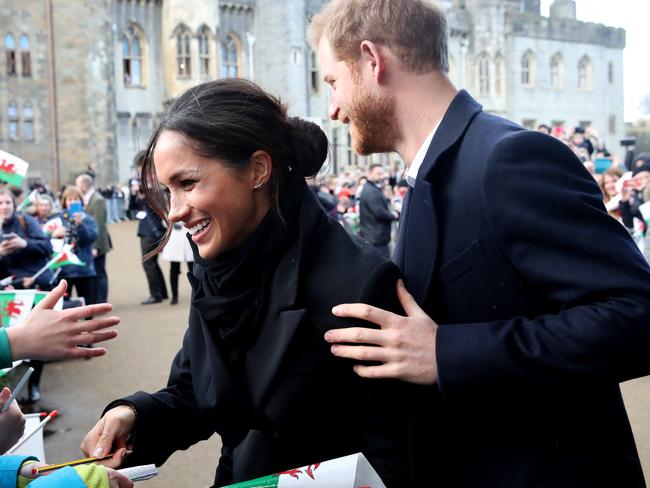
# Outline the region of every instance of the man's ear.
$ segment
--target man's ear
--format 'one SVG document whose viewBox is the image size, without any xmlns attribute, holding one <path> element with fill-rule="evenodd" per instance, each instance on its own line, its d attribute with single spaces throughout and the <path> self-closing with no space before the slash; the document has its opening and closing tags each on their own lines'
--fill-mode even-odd
<svg viewBox="0 0 650 488">
<path fill-rule="evenodd" d="M 263 150 L 256 150 L 251 157 L 251 174 L 253 186 L 254 189 L 260 189 L 266 185 L 267 185 L 271 177 L 273 168 L 272 163 L 272 159 L 269 153 Z"/>
<path fill-rule="evenodd" d="M 385 74 L 386 62 L 385 57 L 379 45 L 371 41 L 363 40 L 360 45 L 361 56 L 359 60 L 359 66 L 361 70 L 362 76 L 369 76 L 377 83 L 382 83 Z"/>
</svg>

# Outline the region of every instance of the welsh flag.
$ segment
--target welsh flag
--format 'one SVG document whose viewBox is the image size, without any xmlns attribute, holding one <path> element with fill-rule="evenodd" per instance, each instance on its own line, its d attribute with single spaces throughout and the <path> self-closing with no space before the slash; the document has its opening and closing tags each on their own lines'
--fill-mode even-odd
<svg viewBox="0 0 650 488">
<path fill-rule="evenodd" d="M 52 259 L 48 263 L 48 268 L 52 270 L 68 265 L 84 266 L 86 264 L 80 260 L 72 250 L 71 246 L 68 244 L 64 244 L 60 252 L 56 253 Z"/>
<path fill-rule="evenodd" d="M 38 290 L 9 290 L 7 291 L 0 291 L 0 314 L 1 326 L 14 326 L 20 324 L 35 305 L 41 301 L 48 293 Z M 53 309 L 61 310 L 64 302 L 60 300 Z"/>
<path fill-rule="evenodd" d="M 28 163 L 18 157 L 4 151 L 0 150 L 0 180 L 4 181 L 15 186 L 20 187 L 26 175 L 29 165 Z"/>
<path fill-rule="evenodd" d="M 351 455 L 286 471 L 276 474 L 249 481 L 229 485 L 225 488 L 283 488 L 287 487 L 296 488 L 385 488 L 385 485 L 362 453 Z"/>
</svg>

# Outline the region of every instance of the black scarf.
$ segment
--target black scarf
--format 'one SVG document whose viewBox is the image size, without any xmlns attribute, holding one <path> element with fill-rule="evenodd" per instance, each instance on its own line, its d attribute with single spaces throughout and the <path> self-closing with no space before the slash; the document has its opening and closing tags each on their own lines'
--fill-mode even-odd
<svg viewBox="0 0 650 488">
<path fill-rule="evenodd" d="M 270 294 L 271 281 L 276 267 L 296 236 L 300 194 L 304 183 L 298 182 L 287 182 L 279 202 L 281 218 L 273 207 L 269 211 L 251 237 L 239 248 L 225 252 L 214 259 L 205 260 L 198 256 L 196 245 L 192 246 L 195 252 L 195 260 L 203 269 L 200 279 L 194 280 L 192 305 L 197 308 L 207 322 L 216 343 L 231 361 L 237 362 L 256 335 L 261 324 Z"/>
</svg>

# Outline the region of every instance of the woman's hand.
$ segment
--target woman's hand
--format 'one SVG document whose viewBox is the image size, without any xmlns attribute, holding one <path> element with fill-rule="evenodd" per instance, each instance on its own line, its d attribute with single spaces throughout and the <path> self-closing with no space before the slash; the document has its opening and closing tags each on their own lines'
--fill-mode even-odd
<svg viewBox="0 0 650 488">
<path fill-rule="evenodd" d="M 26 421 L 24 416 L 18 406 L 17 402 L 13 401 L 7 411 L 0 414 L 0 454 L 4 453 L 15 444 L 23 435 Z M 11 396 L 11 391 L 6 386 L 0 393 L 0 410 Z"/>
<path fill-rule="evenodd" d="M 84 218 L 84 214 L 80 212 L 77 212 L 72 215 L 75 225 L 77 226 L 81 225 L 82 222 Z"/>
<path fill-rule="evenodd" d="M 127 451 L 127 443 L 130 435 L 134 427 L 136 418 L 135 412 L 128 406 L 124 405 L 120 405 L 108 411 L 90 431 L 86 435 L 81 444 L 81 449 L 87 456 L 100 457 L 108 454 L 114 449 L 115 455 L 110 459 L 105 460 L 100 463 L 109 467 L 116 468 L 122 464 Z"/>
<path fill-rule="evenodd" d="M 134 485 L 132 481 L 112 468 L 106 467 L 107 473 L 109 478 L 110 488 L 132 488 Z"/>
<path fill-rule="evenodd" d="M 54 229 L 51 234 L 51 238 L 58 238 L 62 239 L 66 237 L 66 230 L 65 226 L 59 226 Z"/>
<path fill-rule="evenodd" d="M 121 319 L 115 316 L 94 318 L 90 320 L 84 319 L 112 311 L 112 305 L 105 303 L 56 311 L 52 309 L 67 290 L 67 281 L 63 280 L 30 311 L 22 324 L 7 329 L 7 334 L 11 347 L 13 359 L 27 359 L 50 360 L 94 357 L 106 354 L 105 348 L 80 348 L 79 344 L 94 344 L 115 338 L 118 334 L 116 330 L 100 331 L 103 329 L 117 325 Z"/>
</svg>

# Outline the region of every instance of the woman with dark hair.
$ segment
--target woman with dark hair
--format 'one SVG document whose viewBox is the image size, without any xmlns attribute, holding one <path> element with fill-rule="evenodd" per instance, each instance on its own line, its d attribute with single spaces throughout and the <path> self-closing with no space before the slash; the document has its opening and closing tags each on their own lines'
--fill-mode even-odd
<svg viewBox="0 0 650 488">
<path fill-rule="evenodd" d="M 340 224 L 326 215 L 304 179 L 317 173 L 327 157 L 328 141 L 318 125 L 286 116 L 286 107 L 251 82 L 231 79 L 205 83 L 189 90 L 176 99 L 149 143 L 142 170 L 143 189 L 152 207 L 167 220 L 167 238 L 175 221 L 188 227 L 195 256 L 189 324 L 181 349 L 174 360 L 167 387 L 153 394 L 140 392 L 109 404 L 102 418 L 83 440 L 82 449 L 91 455 L 117 450 L 112 463 L 119 466 L 128 445 L 133 451 L 126 459 L 128 464 L 163 463 L 172 453 L 218 433 L 224 443 L 214 485 L 220 486 L 361 451 L 365 454 L 388 486 L 404 486 L 408 397 L 405 383 L 365 380 L 354 374 L 351 362 L 335 358 L 322 337 L 327 330 L 351 324 L 331 315 L 335 304 L 359 301 L 399 311 L 395 290 L 398 273 L 394 264 L 381 259 L 371 246 L 350 238 Z"/>
</svg>

